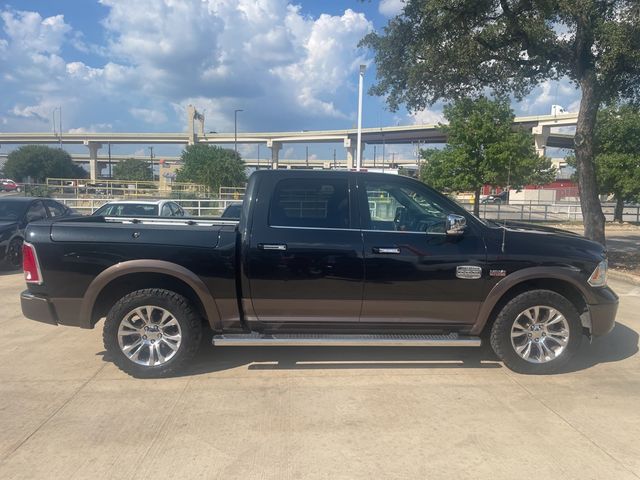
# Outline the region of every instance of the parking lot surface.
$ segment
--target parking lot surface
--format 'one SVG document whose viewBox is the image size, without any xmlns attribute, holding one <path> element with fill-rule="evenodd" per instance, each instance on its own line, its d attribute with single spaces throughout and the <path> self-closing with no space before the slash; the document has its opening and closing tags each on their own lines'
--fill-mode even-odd
<svg viewBox="0 0 640 480">
<path fill-rule="evenodd" d="M 49 326 L 22 318 L 18 295 L 23 288 L 21 274 L 0 275 L 3 314 L 0 321 L 0 478 L 90 478 L 351 479 L 480 479 L 547 478 L 558 479 L 640 479 L 640 356 L 637 349 L 640 326 L 640 287 L 614 281 L 610 282 L 622 298 L 615 331 L 589 345 L 587 339 L 565 373 L 551 376 L 525 376 L 512 373 L 497 362 L 489 349 L 345 348 L 203 348 L 193 366 L 180 377 L 157 380 L 136 380 L 120 372 L 104 357 L 100 327 L 93 331 Z"/>
</svg>

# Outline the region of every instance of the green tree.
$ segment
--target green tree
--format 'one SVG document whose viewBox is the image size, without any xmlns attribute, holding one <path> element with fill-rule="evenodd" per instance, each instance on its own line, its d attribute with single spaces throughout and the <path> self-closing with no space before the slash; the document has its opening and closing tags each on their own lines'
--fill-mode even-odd
<svg viewBox="0 0 640 480">
<path fill-rule="evenodd" d="M 66 151 L 56 148 L 38 145 L 25 145 L 9 153 L 4 166 L 4 174 L 15 180 L 24 181 L 29 177 L 36 183 L 44 183 L 47 178 L 85 178 L 88 174 L 81 166 L 74 164 L 71 157 Z"/>
<path fill-rule="evenodd" d="M 473 191 L 475 195 L 474 206 L 474 214 L 479 215 L 479 199 L 482 186 L 487 185 L 518 188 L 530 183 L 545 183 L 553 179 L 555 172 L 549 160 L 536 154 L 532 134 L 520 128 L 513 129 L 514 115 L 507 100 L 491 100 L 484 97 L 476 99 L 467 99 L 459 100 L 444 108 L 444 114 L 449 124 L 440 126 L 448 136 L 448 144 L 443 150 L 429 149 L 422 152 L 425 163 L 421 171 L 421 180 L 441 190 Z"/>
<path fill-rule="evenodd" d="M 220 186 L 240 186 L 246 183 L 245 163 L 235 151 L 205 144 L 188 145 L 181 155 L 183 166 L 177 171 L 177 181 L 182 182 L 191 182 L 205 185 L 218 192 Z"/>
<path fill-rule="evenodd" d="M 139 181 L 149 181 L 153 180 L 152 169 L 147 161 L 131 158 L 122 161 L 116 164 L 113 169 L 113 177 L 120 180 Z"/>
<path fill-rule="evenodd" d="M 622 223 L 624 202 L 636 200 L 640 197 L 640 109 L 629 105 L 623 105 L 602 109 L 598 116 L 595 139 L 596 151 L 596 170 L 601 193 L 614 195 L 616 206 L 614 213 L 614 219 Z"/>
<path fill-rule="evenodd" d="M 385 95 L 392 110 L 404 102 L 410 110 L 419 110 L 441 99 L 451 99 L 480 94 L 489 88 L 499 95 L 509 93 L 520 99 L 535 86 L 548 79 L 568 78 L 582 93 L 575 138 L 575 151 L 583 217 L 586 236 L 604 244 L 604 217 L 598 196 L 598 187 L 595 173 L 593 136 L 598 112 L 601 104 L 621 98 L 640 101 L 640 2 L 633 0 L 407 0 L 401 14 L 389 21 L 382 34 L 372 33 L 366 36 L 361 43 L 374 49 L 377 66 L 378 83 L 371 89 L 374 94 Z"/>
</svg>

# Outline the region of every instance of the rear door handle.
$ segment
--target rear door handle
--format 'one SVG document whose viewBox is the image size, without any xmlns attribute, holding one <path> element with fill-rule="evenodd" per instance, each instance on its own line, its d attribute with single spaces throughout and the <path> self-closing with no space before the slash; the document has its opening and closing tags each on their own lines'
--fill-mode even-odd
<svg viewBox="0 0 640 480">
<path fill-rule="evenodd" d="M 398 247 L 373 247 L 373 253 L 382 254 L 400 254 L 400 248 Z"/>
<path fill-rule="evenodd" d="M 285 244 L 275 244 L 262 243 L 258 244 L 258 249 L 267 250 L 286 251 L 287 249 L 287 245 Z"/>
</svg>

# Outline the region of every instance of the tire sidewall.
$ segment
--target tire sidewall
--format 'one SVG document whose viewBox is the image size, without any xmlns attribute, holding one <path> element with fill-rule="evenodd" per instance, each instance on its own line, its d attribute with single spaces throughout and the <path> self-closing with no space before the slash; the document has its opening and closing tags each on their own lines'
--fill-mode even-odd
<svg viewBox="0 0 640 480">
<path fill-rule="evenodd" d="M 534 290 L 517 296 L 506 304 L 499 314 L 492 328 L 491 335 L 491 344 L 495 352 L 506 365 L 513 370 L 520 373 L 543 374 L 556 372 L 567 363 L 578 350 L 582 341 L 582 326 L 578 312 L 570 301 L 556 292 L 544 290 Z M 569 340 L 561 355 L 546 363 L 535 363 L 529 362 L 518 355 L 511 342 L 511 329 L 518 315 L 526 309 L 535 306 L 547 306 L 558 310 L 565 318 L 569 326 Z"/>
<path fill-rule="evenodd" d="M 194 351 L 200 345 L 201 331 L 199 318 L 194 322 L 195 314 L 184 297 L 165 290 L 150 289 L 134 292 L 122 298 L 109 312 L 105 321 L 104 334 L 105 347 L 111 354 L 115 363 L 124 371 L 136 377 L 156 377 L 165 376 L 173 372 L 185 363 L 185 357 L 191 357 Z M 155 306 L 165 309 L 171 313 L 179 324 L 182 336 L 180 345 L 175 355 L 169 360 L 161 365 L 149 366 L 140 365 L 129 359 L 121 349 L 118 340 L 118 330 L 123 319 L 133 310 L 142 306 Z"/>
</svg>

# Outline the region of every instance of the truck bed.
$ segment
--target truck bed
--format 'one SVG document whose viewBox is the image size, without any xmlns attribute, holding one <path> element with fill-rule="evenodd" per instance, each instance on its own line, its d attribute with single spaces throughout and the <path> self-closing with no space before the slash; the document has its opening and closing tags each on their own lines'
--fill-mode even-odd
<svg viewBox="0 0 640 480">
<path fill-rule="evenodd" d="M 44 285 L 30 285 L 29 290 L 35 294 L 44 294 L 51 299 L 82 299 L 93 281 L 103 272 L 113 266 L 136 260 L 168 262 L 183 267 L 200 278 L 215 301 L 221 317 L 236 321 L 239 317 L 236 293 L 236 248 L 237 222 L 224 220 L 175 219 L 161 218 L 79 217 L 71 219 L 35 223 L 30 226 L 30 242 L 37 246 L 38 256 L 43 269 Z"/>
</svg>

